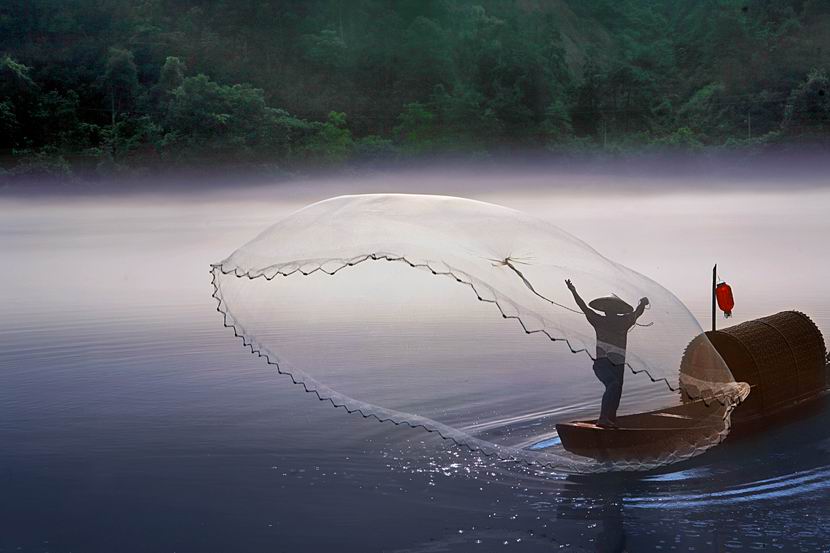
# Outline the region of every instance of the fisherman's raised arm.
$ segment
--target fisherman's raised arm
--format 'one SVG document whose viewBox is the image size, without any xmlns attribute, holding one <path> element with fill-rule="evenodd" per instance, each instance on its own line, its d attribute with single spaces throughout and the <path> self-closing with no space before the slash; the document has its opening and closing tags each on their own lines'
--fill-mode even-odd
<svg viewBox="0 0 830 553">
<path fill-rule="evenodd" d="M 649 305 L 649 301 L 647 297 L 641 298 L 637 307 L 633 313 L 633 323 L 644 313 L 645 308 Z"/>
<path fill-rule="evenodd" d="M 565 283 L 572 294 L 577 305 L 589 319 L 592 317 L 598 317 L 599 315 L 587 305 L 578 293 L 576 288 L 570 280 L 571 279 L 566 279 Z"/>
</svg>

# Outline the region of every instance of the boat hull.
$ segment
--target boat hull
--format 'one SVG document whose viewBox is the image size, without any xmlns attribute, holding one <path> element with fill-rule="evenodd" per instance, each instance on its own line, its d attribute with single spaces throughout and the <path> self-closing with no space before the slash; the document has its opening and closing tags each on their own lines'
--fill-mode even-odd
<svg viewBox="0 0 830 553">
<path fill-rule="evenodd" d="M 702 443 L 713 442 L 723 430 L 725 408 L 716 402 L 712 403 L 695 402 L 670 408 L 618 417 L 618 429 L 610 429 L 597 426 L 595 421 L 577 421 L 557 424 L 556 428 L 564 448 L 572 453 L 604 461 L 645 461 L 662 459 L 672 455 L 689 452 Z"/>
</svg>

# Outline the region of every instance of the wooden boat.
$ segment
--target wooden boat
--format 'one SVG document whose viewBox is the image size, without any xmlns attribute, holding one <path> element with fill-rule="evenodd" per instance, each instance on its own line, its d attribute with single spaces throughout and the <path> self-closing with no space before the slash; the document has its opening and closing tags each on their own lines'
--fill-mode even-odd
<svg viewBox="0 0 830 553">
<path fill-rule="evenodd" d="M 631 460 L 644 461 L 663 457 L 674 452 L 683 451 L 716 436 L 722 429 L 724 407 L 717 403 L 706 405 L 701 401 L 669 408 L 618 417 L 618 429 L 610 429 L 597 426 L 595 421 L 577 421 L 557 424 L 556 429 L 564 448 L 571 453 L 601 460 Z"/>
</svg>

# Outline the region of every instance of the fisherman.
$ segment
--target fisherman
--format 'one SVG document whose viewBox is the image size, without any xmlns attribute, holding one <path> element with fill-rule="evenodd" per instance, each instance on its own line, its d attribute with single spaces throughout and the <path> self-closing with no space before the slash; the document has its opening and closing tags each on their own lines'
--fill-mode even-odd
<svg viewBox="0 0 830 553">
<path fill-rule="evenodd" d="M 595 298 L 587 306 L 572 283 L 569 279 L 565 281 L 577 304 L 595 330 L 597 343 L 596 348 L 596 356 L 593 366 L 594 374 L 606 386 L 602 399 L 600 416 L 596 424 L 603 428 L 618 428 L 616 415 L 622 393 L 628 332 L 643 313 L 650 300 L 645 297 L 641 298 L 636 309 L 615 295 Z M 596 311 L 602 311 L 603 315 Z"/>
</svg>

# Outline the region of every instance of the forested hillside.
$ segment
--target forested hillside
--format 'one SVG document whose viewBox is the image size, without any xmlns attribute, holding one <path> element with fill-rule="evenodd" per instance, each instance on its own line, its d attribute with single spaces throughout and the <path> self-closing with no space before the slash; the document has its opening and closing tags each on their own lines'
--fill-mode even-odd
<svg viewBox="0 0 830 553">
<path fill-rule="evenodd" d="M 827 73 L 830 57 L 830 2 L 823 0 L 358 0 L 207 1 L 165 0 L 6 0 L 0 6 L 0 164 L 6 176 L 48 173 L 62 175 L 221 165 L 282 168 L 449 153 L 478 156 L 523 151 L 565 156 L 576 152 L 621 153 L 712 148 L 757 149 L 828 143 L 830 132 L 830 98 Z"/>
</svg>

